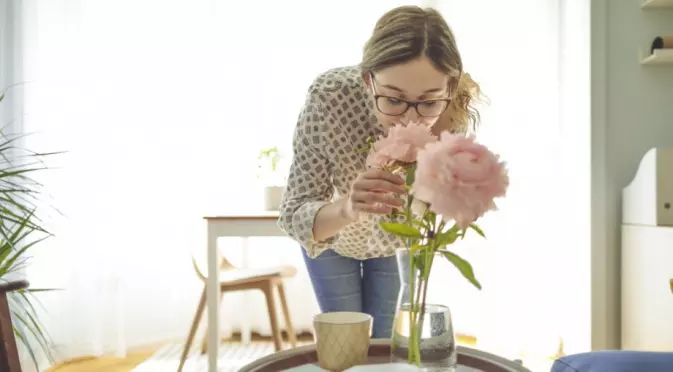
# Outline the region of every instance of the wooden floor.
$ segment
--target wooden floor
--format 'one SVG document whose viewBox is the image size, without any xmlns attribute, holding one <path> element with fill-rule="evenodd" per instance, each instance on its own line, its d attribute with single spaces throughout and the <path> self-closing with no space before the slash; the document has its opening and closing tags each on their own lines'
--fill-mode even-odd
<svg viewBox="0 0 673 372">
<path fill-rule="evenodd" d="M 85 358 L 81 358 L 61 363 L 53 367 L 46 370 L 45 372 L 130 372 L 143 362 L 151 357 L 151 356 L 164 345 L 156 345 L 158 346 L 149 347 L 131 352 L 124 358 L 107 357 L 99 358 L 95 357 Z M 267 342 L 272 339 L 269 337 L 261 337 L 256 334 L 252 334 L 252 342 L 256 342 L 263 341 Z M 305 341 L 312 342 L 312 336 L 309 334 L 302 334 L 297 336 L 298 341 Z M 223 340 L 223 343 L 235 343 L 240 342 L 240 335 L 235 334 L 233 339 Z"/>
<path fill-rule="evenodd" d="M 58 365 L 47 370 L 46 372 L 129 372 L 144 361 L 153 355 L 155 349 L 141 351 L 129 354 L 126 358 L 121 359 L 112 357 L 96 358 L 83 358 L 66 362 Z"/>
</svg>

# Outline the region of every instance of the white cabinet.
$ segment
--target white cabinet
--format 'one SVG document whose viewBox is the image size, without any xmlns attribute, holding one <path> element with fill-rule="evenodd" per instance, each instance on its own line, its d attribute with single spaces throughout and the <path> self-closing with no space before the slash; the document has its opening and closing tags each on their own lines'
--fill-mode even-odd
<svg viewBox="0 0 673 372">
<path fill-rule="evenodd" d="M 634 350 L 665 351 L 673 351 L 673 290 L 670 282 L 673 277 L 673 227 L 622 225 L 622 275 L 621 288 L 622 302 L 621 306 L 622 348 Z"/>
<path fill-rule="evenodd" d="M 622 227 L 621 256 L 622 265 L 621 288 L 621 307 L 622 349 L 658 351 L 673 351 L 673 285 L 671 281 L 673 275 L 673 148 L 652 148 L 643 156 L 633 180 L 622 190 Z"/>
<path fill-rule="evenodd" d="M 669 226 L 673 226 L 673 148 L 652 148 L 642 158 L 634 178 L 622 191 L 622 223 L 626 225 Z"/>
</svg>

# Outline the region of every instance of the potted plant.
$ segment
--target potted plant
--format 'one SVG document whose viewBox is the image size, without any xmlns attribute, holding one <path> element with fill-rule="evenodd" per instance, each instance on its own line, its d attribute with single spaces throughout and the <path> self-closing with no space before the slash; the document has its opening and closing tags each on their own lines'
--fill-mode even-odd
<svg viewBox="0 0 673 372">
<path fill-rule="evenodd" d="M 41 193 L 41 186 L 32 176 L 45 169 L 44 158 L 54 154 L 44 154 L 27 151 L 19 146 L 21 135 L 6 133 L 4 128 L 0 128 L 0 281 L 5 282 L 16 278 L 29 264 L 29 253 L 32 248 L 52 235 L 42 225 L 36 213 Z M 38 370 L 38 350 L 42 351 L 49 362 L 53 362 L 52 351 L 52 344 L 39 319 L 36 310 L 37 300 L 34 294 L 48 289 L 21 289 L 7 294 L 14 333 L 17 343 L 30 357 Z M 0 92 L 0 104 L 2 104 L 6 90 Z"/>
<path fill-rule="evenodd" d="M 278 147 L 274 146 L 260 151 L 258 158 L 258 168 L 259 172 L 258 177 L 264 184 L 264 207 L 266 211 L 278 211 L 285 188 L 285 175 L 279 171 L 279 167 L 282 157 Z"/>
</svg>

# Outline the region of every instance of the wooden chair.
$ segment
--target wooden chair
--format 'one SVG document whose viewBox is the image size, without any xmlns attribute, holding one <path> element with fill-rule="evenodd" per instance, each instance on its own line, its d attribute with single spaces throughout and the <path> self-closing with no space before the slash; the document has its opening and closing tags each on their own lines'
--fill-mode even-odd
<svg viewBox="0 0 673 372">
<path fill-rule="evenodd" d="M 221 293 L 220 302 L 225 292 L 231 292 L 253 290 L 261 290 L 265 296 L 273 338 L 275 351 L 281 351 L 283 341 L 277 318 L 277 310 L 273 289 L 277 289 L 284 317 L 288 337 L 292 348 L 296 347 L 296 337 L 291 323 L 291 319 L 283 285 L 283 279 L 294 277 L 296 273 L 296 268 L 289 266 L 284 266 L 256 269 L 238 269 L 223 257 L 221 265 L 220 283 Z M 206 277 L 200 269 L 193 256 L 192 262 L 197 275 L 204 283 L 202 294 L 184 347 L 179 366 L 178 372 L 182 371 L 202 317 L 206 307 Z M 205 354 L 207 350 L 207 340 L 204 336 L 201 347 L 201 353 Z"/>
<path fill-rule="evenodd" d="M 17 280 L 19 281 L 6 282 L 0 284 L 0 371 L 5 372 L 21 372 L 21 368 L 16 341 L 15 339 L 8 299 L 8 293 L 14 291 L 20 290 L 28 288 L 29 284 L 27 280 Z"/>
</svg>

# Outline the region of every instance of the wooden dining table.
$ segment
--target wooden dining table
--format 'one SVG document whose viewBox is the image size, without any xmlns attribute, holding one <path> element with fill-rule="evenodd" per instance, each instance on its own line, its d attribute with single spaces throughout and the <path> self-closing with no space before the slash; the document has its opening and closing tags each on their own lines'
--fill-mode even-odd
<svg viewBox="0 0 673 372">
<path fill-rule="evenodd" d="M 207 277 L 206 281 L 207 313 L 207 338 L 208 372 L 218 372 L 218 362 L 219 348 L 221 339 L 220 334 L 219 308 L 220 300 L 220 274 L 221 252 L 218 246 L 218 239 L 226 237 L 237 237 L 241 239 L 242 269 L 246 268 L 249 260 L 248 237 L 283 237 L 287 235 L 277 226 L 278 212 L 262 212 L 258 213 L 239 213 L 209 216 L 204 217 L 207 229 Z M 249 319 L 244 313 L 241 335 L 243 344 L 249 343 L 251 331 Z"/>
</svg>

